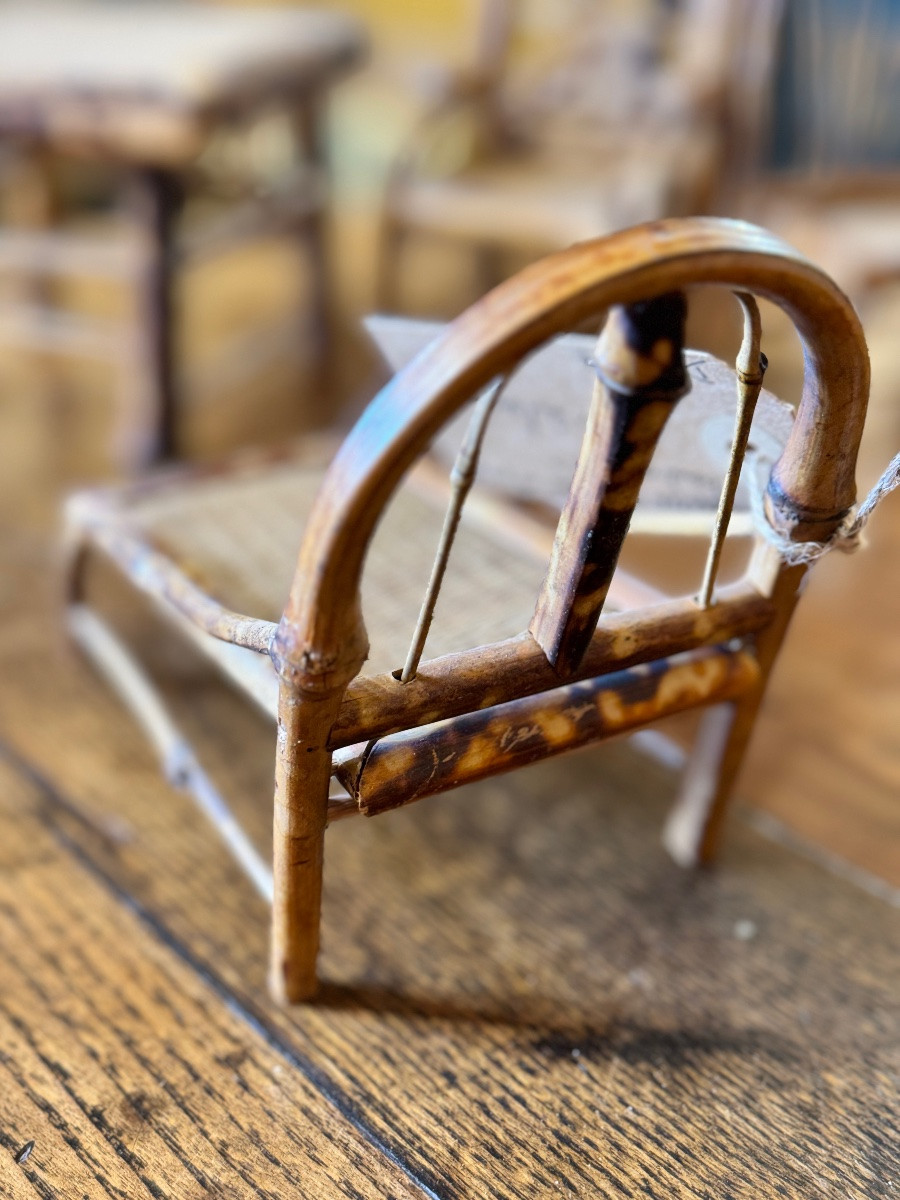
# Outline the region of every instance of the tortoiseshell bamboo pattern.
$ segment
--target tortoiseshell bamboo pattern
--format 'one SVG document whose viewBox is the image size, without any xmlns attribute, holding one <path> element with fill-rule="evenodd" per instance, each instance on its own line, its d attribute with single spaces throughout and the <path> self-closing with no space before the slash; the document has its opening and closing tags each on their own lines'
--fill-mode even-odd
<svg viewBox="0 0 900 1200">
<path fill-rule="evenodd" d="M 659 718 L 700 705 L 736 699 L 758 682 L 759 668 L 753 655 L 745 651 L 731 652 L 716 648 L 700 650 L 679 660 L 664 659 L 620 673 L 572 683 L 541 694 L 470 713 L 434 726 L 405 731 L 382 739 L 341 761 L 336 774 L 365 815 L 372 816 L 428 796 L 532 763 L 644 725 Z"/>
<path fill-rule="evenodd" d="M 332 749 L 508 702 L 514 698 L 551 691 L 561 680 L 530 633 L 526 632 L 508 640 L 426 661 L 411 684 L 400 687 L 394 674 L 357 677 L 348 687 L 329 740 Z M 721 590 L 721 604 L 704 611 L 691 599 L 666 600 L 646 610 L 609 613 L 597 628 L 580 663 L 568 678 L 573 682 L 604 675 L 686 651 L 720 644 L 732 638 L 747 637 L 764 629 L 775 615 L 771 602 L 751 585 L 738 583 Z"/>
<path fill-rule="evenodd" d="M 804 345 L 806 374 L 796 422 L 767 488 L 767 510 L 773 525 L 795 542 L 826 539 L 855 500 L 854 469 L 868 391 L 868 358 L 859 322 L 849 302 L 829 279 L 773 236 L 744 223 L 707 217 L 656 222 L 569 249 L 530 267 L 496 289 L 454 322 L 376 397 L 333 459 L 309 516 L 288 604 L 268 649 L 279 677 L 273 879 L 272 991 L 282 1001 L 300 1001 L 315 992 L 324 835 L 327 821 L 354 812 L 351 799 L 328 799 L 334 769 L 359 797 L 357 811 L 378 811 L 631 728 L 688 706 L 708 705 L 701 737 L 665 835 L 670 851 L 683 863 L 708 859 L 714 853 L 730 791 L 807 566 L 789 566 L 760 538 L 744 581 L 718 590 L 707 608 L 687 597 L 597 619 L 644 471 L 666 417 L 684 388 L 681 337 L 684 288 L 706 283 L 771 299 L 790 316 Z M 531 631 L 502 642 L 424 662 L 406 684 L 391 674 L 357 679 L 369 649 L 361 614 L 360 579 L 372 531 L 404 474 L 455 412 L 549 339 L 607 310 L 611 314 L 598 350 L 598 384 L 586 438 Z M 271 630 L 201 601 L 156 563 L 145 578 L 132 550 L 104 532 L 99 540 L 147 590 L 158 592 L 204 629 L 258 649 Z M 100 524 L 87 520 L 80 535 L 89 541 Z M 753 376 L 753 340 L 746 375 Z"/>
<path fill-rule="evenodd" d="M 646 471 L 663 428 L 676 403 L 690 386 L 683 358 L 686 300 L 678 291 L 646 302 L 613 308 L 599 341 L 594 365 L 598 376 L 587 427 L 569 494 L 561 514 L 549 568 L 537 604 L 530 631 L 559 675 L 567 678 L 579 664 L 599 619 Z"/>
</svg>

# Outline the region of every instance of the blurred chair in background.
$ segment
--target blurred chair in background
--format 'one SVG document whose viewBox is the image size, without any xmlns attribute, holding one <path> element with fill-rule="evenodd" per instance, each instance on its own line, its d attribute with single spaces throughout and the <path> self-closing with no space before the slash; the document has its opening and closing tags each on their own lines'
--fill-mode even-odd
<svg viewBox="0 0 900 1200">
<path fill-rule="evenodd" d="M 0 271 L 27 281 L 0 321 L 0 340 L 44 352 L 83 353 L 116 359 L 128 389 L 124 456 L 131 467 L 175 452 L 179 383 L 174 351 L 173 292 L 176 269 L 256 237 L 283 234 L 296 238 L 307 253 L 311 278 L 311 344 L 321 364 L 327 354 L 329 301 L 323 222 L 328 191 L 321 116 L 325 90 L 363 56 L 364 40 L 359 24 L 334 12 L 311 10 L 218 9 L 187 4 L 119 5 L 81 3 L 62 6 L 3 6 L 0 10 L 0 123 L 6 182 L 19 190 L 20 223 L 0 230 Z M 93 237 L 63 228 L 65 202 L 54 177 L 62 159 L 89 161 L 99 177 L 111 173 L 119 230 L 104 225 Z M 129 281 L 137 288 L 137 313 L 127 325 L 83 317 L 53 307 L 52 285 L 75 274 Z"/>
<path fill-rule="evenodd" d="M 413 234 L 437 236 L 474 248 L 482 271 L 481 288 L 487 288 L 505 273 L 499 258 L 505 251 L 531 257 L 649 218 L 708 211 L 717 207 L 723 179 L 756 144 L 770 80 L 778 0 L 686 0 L 678 6 L 653 0 L 627 5 L 591 0 L 569 0 L 557 38 L 543 37 L 540 51 L 521 47 L 528 34 L 522 0 L 481 0 L 479 48 L 473 70 L 446 77 L 439 95 L 389 173 L 380 258 L 379 299 L 384 309 L 401 308 L 402 250 Z"/>
<path fill-rule="evenodd" d="M 758 146 L 754 147 L 734 200 L 741 213 L 774 227 L 826 268 L 858 302 L 884 283 L 900 279 L 900 33 L 900 7 L 891 0 L 869 0 L 857 6 L 841 0 L 796 0 L 782 7 L 778 60 L 770 107 Z"/>
</svg>

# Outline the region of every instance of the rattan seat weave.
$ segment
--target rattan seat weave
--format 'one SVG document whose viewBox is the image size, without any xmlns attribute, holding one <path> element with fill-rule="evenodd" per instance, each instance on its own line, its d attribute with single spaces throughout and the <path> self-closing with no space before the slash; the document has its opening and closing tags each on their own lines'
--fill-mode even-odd
<svg viewBox="0 0 900 1200">
<path fill-rule="evenodd" d="M 102 504 L 111 523 L 126 524 L 131 533 L 161 553 L 185 576 L 227 609 L 277 623 L 286 602 L 306 517 L 325 470 L 302 457 L 275 465 L 265 463 L 228 473 L 186 478 L 180 486 L 160 491 L 140 488 L 105 494 Z M 453 550 L 452 565 L 441 593 L 426 651 L 429 658 L 518 634 L 527 627 L 546 563 L 538 554 L 516 549 L 484 525 L 464 516 Z M 399 489 L 376 533 L 364 576 L 363 609 L 370 640 L 370 655 L 363 674 L 383 674 L 403 665 L 427 582 L 444 515 L 444 497 L 414 478 Z M 276 675 L 268 657 L 206 638 L 200 644 L 273 714 L 277 700 Z"/>
</svg>

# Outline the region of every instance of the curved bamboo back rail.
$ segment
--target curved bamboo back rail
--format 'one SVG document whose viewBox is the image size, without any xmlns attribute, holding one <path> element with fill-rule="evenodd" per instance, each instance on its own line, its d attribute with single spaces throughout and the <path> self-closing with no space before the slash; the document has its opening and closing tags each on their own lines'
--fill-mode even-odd
<svg viewBox="0 0 900 1200">
<path fill-rule="evenodd" d="M 616 304 L 634 304 L 693 284 L 712 283 L 765 297 L 780 306 L 792 320 L 803 343 L 805 362 L 803 393 L 791 437 L 769 480 L 767 502 L 772 522 L 795 541 L 826 540 L 855 499 L 855 465 L 868 394 L 868 359 L 860 323 L 849 301 L 829 278 L 773 235 L 743 222 L 712 218 L 686 218 L 655 222 L 574 247 L 545 259 L 508 280 L 471 307 L 381 391 L 357 423 L 332 464 L 310 516 L 289 601 L 273 645 L 273 656 L 285 682 L 309 695 L 333 693 L 357 674 L 368 650 L 358 597 L 365 553 L 377 520 L 403 475 L 439 429 L 469 399 L 545 341 Z"/>
</svg>

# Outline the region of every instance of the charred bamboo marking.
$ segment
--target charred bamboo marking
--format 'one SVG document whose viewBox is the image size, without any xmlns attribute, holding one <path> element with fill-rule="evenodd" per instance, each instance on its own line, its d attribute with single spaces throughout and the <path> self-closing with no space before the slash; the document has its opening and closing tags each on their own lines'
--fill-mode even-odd
<svg viewBox="0 0 900 1200">
<path fill-rule="evenodd" d="M 740 477 L 742 463 L 747 447 L 754 413 L 768 363 L 760 349 L 761 321 L 758 306 L 753 296 L 745 292 L 734 293 L 742 309 L 744 318 L 744 333 L 736 363 L 737 385 L 737 402 L 734 434 L 729 463 L 720 498 L 711 542 L 699 595 L 700 606 L 707 607 L 712 603 L 713 590 Z"/>
<path fill-rule="evenodd" d="M 556 755 L 689 708 L 735 698 L 754 686 L 759 673 L 754 655 L 744 650 L 727 651 L 719 647 L 672 659 L 664 659 L 614 676 L 568 684 L 549 692 L 469 714 L 432 727 L 386 737 L 369 750 L 362 767 L 358 758 L 344 759 L 337 768 L 338 779 L 355 797 L 362 813 L 371 816 L 428 796 Z"/>
<path fill-rule="evenodd" d="M 569 495 L 560 518 L 550 563 L 530 629 L 559 676 L 571 676 L 586 652 L 604 604 L 645 473 L 659 436 L 676 402 L 688 389 L 689 381 L 683 358 L 683 340 L 686 303 L 683 294 L 676 291 L 649 301 L 613 309 L 597 346 L 597 375 L 590 415 Z"/>
<path fill-rule="evenodd" d="M 490 419 L 508 378 L 504 376 L 493 384 L 478 401 L 450 475 L 451 494 L 432 570 L 406 661 L 400 675 L 400 682 L 405 684 L 415 678 L 433 617 L 435 607 L 465 502 L 475 478 L 481 449 Z"/>
<path fill-rule="evenodd" d="M 349 686 L 329 740 L 332 750 L 495 705 L 557 687 L 560 680 L 529 632 L 505 641 L 427 661 L 410 684 L 402 687 L 392 674 L 356 678 Z M 704 611 L 691 599 L 668 600 L 642 612 L 608 614 L 599 625 L 572 681 L 611 673 L 658 658 L 757 633 L 773 618 L 773 607 L 767 598 L 744 583 L 721 590 L 719 605 Z"/>
</svg>

